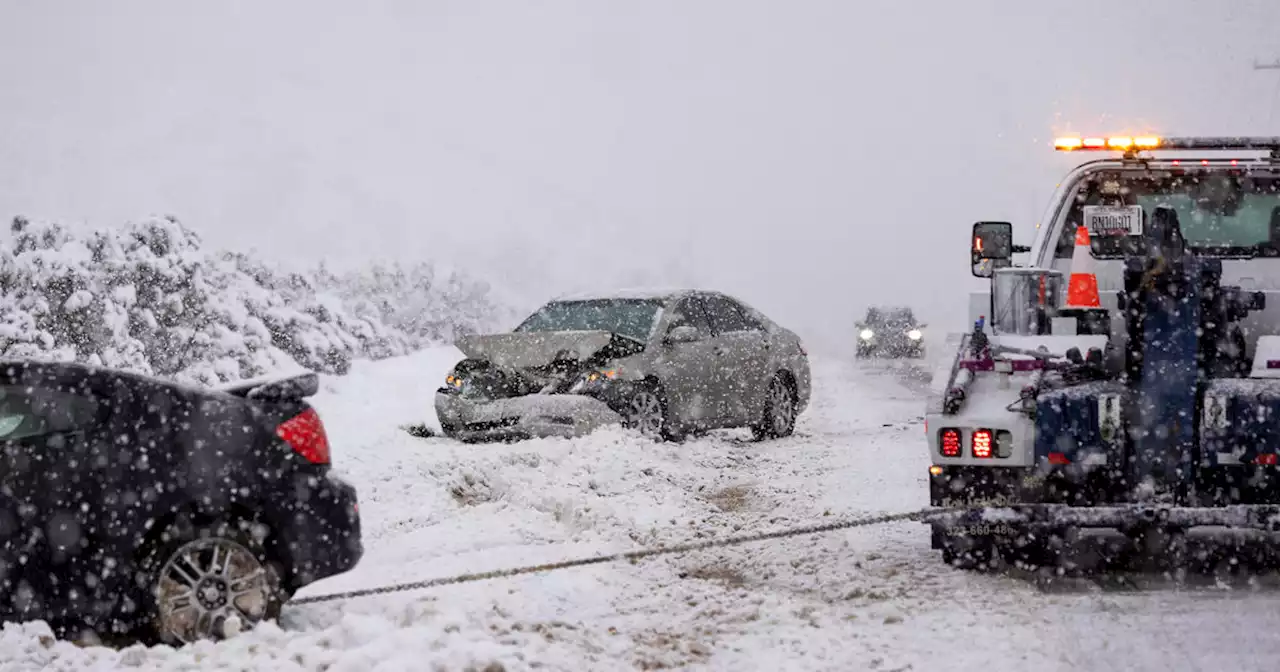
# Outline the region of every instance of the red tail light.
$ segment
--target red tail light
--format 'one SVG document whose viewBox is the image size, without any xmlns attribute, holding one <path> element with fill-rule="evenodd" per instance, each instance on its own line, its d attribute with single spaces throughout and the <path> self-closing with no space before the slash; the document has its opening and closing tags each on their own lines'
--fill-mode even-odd
<svg viewBox="0 0 1280 672">
<path fill-rule="evenodd" d="M 315 408 L 309 408 L 302 413 L 279 425 L 276 431 L 277 435 L 291 446 L 296 453 L 312 464 L 326 465 L 330 463 L 330 450 L 323 424 Z"/>
<path fill-rule="evenodd" d="M 1071 464 L 1070 460 L 1064 453 L 1054 452 L 1048 453 L 1048 463 L 1056 465 L 1067 465 Z"/>
<path fill-rule="evenodd" d="M 955 429 L 944 429 L 941 434 L 941 452 L 944 457 L 960 457 L 961 453 L 961 440 L 959 431 Z"/>
<path fill-rule="evenodd" d="M 1255 464 L 1260 465 L 1278 465 L 1277 454 L 1261 454 L 1256 456 L 1255 460 Z"/>
<path fill-rule="evenodd" d="M 985 429 L 978 429 L 973 432 L 972 437 L 972 453 L 975 458 L 988 458 L 992 457 L 992 431 Z"/>
</svg>

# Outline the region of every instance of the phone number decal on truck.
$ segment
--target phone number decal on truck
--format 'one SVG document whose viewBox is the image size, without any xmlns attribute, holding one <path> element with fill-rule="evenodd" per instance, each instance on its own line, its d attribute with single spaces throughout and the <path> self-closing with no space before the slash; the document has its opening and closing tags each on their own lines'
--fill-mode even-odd
<svg viewBox="0 0 1280 672">
<path fill-rule="evenodd" d="M 1016 533 L 1015 529 L 1010 526 L 1002 524 L 982 525 L 963 526 L 947 529 L 948 536 L 991 536 L 995 535 L 1004 536 L 1014 536 Z"/>
</svg>

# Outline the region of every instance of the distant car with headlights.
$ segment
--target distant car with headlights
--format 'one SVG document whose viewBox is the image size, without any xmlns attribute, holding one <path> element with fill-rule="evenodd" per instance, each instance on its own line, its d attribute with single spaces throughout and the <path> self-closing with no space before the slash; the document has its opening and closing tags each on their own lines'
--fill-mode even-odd
<svg viewBox="0 0 1280 672">
<path fill-rule="evenodd" d="M 918 322 L 910 308 L 901 306 L 870 307 L 863 320 L 857 324 L 857 346 L 856 350 L 858 358 L 922 358 L 925 353 L 923 340 L 925 324 Z"/>
<path fill-rule="evenodd" d="M 712 291 L 668 290 L 556 299 L 542 306 L 510 333 L 466 336 L 455 343 L 466 358 L 452 369 L 434 401 L 444 435 L 468 441 L 505 440 L 554 436 L 579 436 L 608 424 L 621 424 L 662 440 L 678 440 L 691 432 L 748 427 L 758 439 L 786 437 L 793 432 L 797 416 L 807 408 L 812 388 L 807 354 L 796 334 L 734 298 Z"/>
</svg>

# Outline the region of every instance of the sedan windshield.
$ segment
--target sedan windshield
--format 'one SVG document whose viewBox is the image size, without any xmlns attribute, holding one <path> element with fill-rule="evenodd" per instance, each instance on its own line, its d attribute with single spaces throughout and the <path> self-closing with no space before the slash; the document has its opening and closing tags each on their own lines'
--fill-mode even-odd
<svg viewBox="0 0 1280 672">
<path fill-rule="evenodd" d="M 515 332 L 561 331 L 606 331 L 639 341 L 647 341 L 657 321 L 663 302 L 655 299 L 594 299 L 590 300 L 558 301 L 548 303 L 515 328 Z"/>
</svg>

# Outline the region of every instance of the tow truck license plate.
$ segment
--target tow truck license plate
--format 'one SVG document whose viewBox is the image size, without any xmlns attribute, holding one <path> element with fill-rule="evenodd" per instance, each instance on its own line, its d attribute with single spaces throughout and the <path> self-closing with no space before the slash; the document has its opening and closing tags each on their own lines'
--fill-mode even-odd
<svg viewBox="0 0 1280 672">
<path fill-rule="evenodd" d="M 1104 236 L 1116 236 L 1125 235 L 1136 236 L 1142 234 L 1143 224 L 1143 211 L 1141 206 L 1084 206 L 1083 213 L 1086 227 L 1091 235 Z"/>
</svg>

